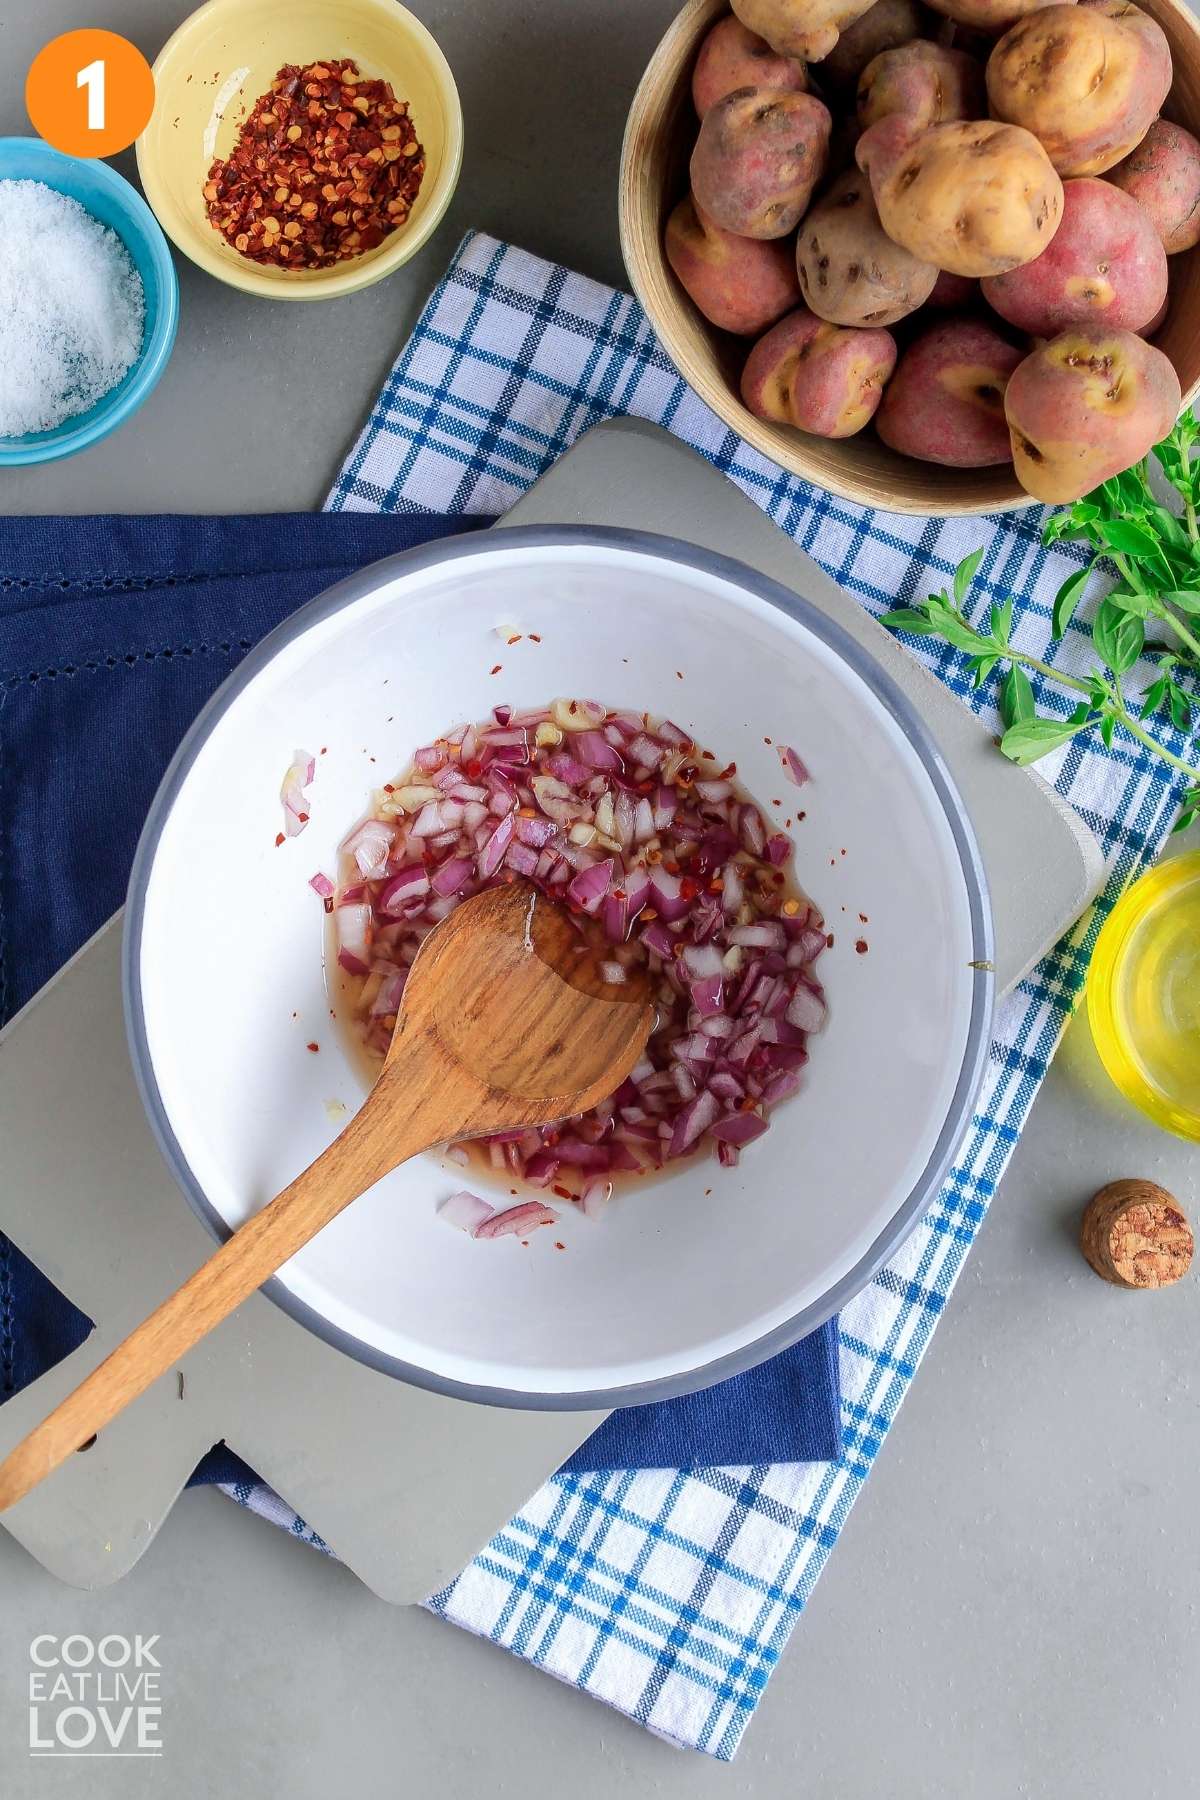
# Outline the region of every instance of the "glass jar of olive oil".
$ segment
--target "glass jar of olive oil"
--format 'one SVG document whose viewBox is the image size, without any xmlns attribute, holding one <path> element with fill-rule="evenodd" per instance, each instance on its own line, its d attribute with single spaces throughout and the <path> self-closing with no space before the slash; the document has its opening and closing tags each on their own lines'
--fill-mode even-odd
<svg viewBox="0 0 1200 1800">
<path fill-rule="evenodd" d="M 1099 936 L 1087 985 L 1089 1017 L 1100 1060 L 1119 1089 L 1156 1123 L 1187 1139 L 1200 1140 L 1200 855 L 1200 850 L 1168 859 L 1140 878 L 1117 905 Z"/>
</svg>

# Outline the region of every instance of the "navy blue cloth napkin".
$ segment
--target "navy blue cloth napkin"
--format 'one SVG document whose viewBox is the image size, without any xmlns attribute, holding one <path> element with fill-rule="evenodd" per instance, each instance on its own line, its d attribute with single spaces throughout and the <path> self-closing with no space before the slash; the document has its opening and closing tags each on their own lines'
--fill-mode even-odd
<svg viewBox="0 0 1200 1800">
<path fill-rule="evenodd" d="M 248 649 L 305 601 L 372 560 L 490 522 L 479 518 L 347 513 L 222 518 L 180 516 L 0 519 L 0 1025 L 13 1015 L 121 904 L 138 834 L 165 765 L 197 712 Z M 684 1467 L 834 1460 L 841 1452 L 836 1326 L 832 1323 L 761 1367 L 696 1395 L 616 1412 L 570 1459 L 572 1469 Z M 0 1403 L 81 1343 L 90 1324 L 7 1239 L 0 1235 Z M 196 1472 L 192 1481 L 254 1479 L 243 1462 L 218 1445 Z"/>
</svg>

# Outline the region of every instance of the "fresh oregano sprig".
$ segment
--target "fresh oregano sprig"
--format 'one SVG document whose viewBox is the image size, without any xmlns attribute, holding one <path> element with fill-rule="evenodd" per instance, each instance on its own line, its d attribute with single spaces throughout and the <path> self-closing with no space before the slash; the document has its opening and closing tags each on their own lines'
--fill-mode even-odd
<svg viewBox="0 0 1200 1800">
<path fill-rule="evenodd" d="M 883 624 L 921 636 L 939 637 L 964 653 L 973 685 L 978 689 L 1001 664 L 1008 664 L 997 695 L 1005 730 L 999 746 L 1005 755 L 1024 767 L 1087 731 L 1097 728 L 1107 746 L 1121 729 L 1189 779 L 1176 830 L 1200 816 L 1200 768 L 1167 749 L 1146 727 L 1146 721 L 1162 712 L 1181 733 L 1190 730 L 1197 703 L 1178 676 L 1200 669 L 1200 641 L 1185 620 L 1200 614 L 1200 471 L 1190 454 L 1199 434 L 1190 414 L 1154 452 L 1165 476 L 1184 501 L 1182 520 L 1156 500 L 1143 462 L 1048 521 L 1044 541 L 1084 540 L 1096 547 L 1092 560 L 1063 583 L 1053 605 L 1054 635 L 1066 631 L 1091 571 L 1104 559 L 1118 571 L 1118 585 L 1100 602 L 1090 632 L 1100 665 L 1084 678 L 1070 675 L 1021 650 L 1011 642 L 1015 606 L 1011 597 L 990 607 L 989 631 L 974 627 L 962 610 L 983 554 L 982 547 L 963 559 L 954 573 L 952 591 L 933 594 L 914 606 L 894 609 L 884 616 Z M 1068 719 L 1038 715 L 1029 670 L 1082 697 Z M 1131 712 L 1121 681 L 1148 650 L 1157 648 L 1157 677 Z M 1171 631 L 1173 640 L 1156 647 L 1146 645 L 1146 626 L 1154 618 Z"/>
</svg>

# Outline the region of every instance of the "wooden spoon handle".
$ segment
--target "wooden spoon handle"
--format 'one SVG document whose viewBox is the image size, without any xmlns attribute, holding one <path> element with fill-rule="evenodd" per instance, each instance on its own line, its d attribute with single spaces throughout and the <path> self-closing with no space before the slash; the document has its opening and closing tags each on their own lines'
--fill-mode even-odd
<svg viewBox="0 0 1200 1800">
<path fill-rule="evenodd" d="M 330 1147 L 299 1177 L 242 1226 L 207 1261 L 102 1361 L 90 1375 L 16 1446 L 0 1466 L 0 1513 L 13 1505 L 132 1402 L 355 1199 L 396 1166 L 446 1136 L 445 1122 L 418 1104 L 404 1122 L 403 1141 L 398 1141 L 394 1106 L 373 1104 L 383 1084 L 404 1078 L 405 1057 L 391 1062 L 367 1103 Z"/>
</svg>

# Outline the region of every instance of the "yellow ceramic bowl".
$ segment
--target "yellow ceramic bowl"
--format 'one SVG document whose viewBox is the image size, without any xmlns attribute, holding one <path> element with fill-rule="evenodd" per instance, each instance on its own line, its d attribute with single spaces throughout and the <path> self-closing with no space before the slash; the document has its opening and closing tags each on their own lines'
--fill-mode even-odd
<svg viewBox="0 0 1200 1800">
<path fill-rule="evenodd" d="M 211 0 L 183 22 L 164 46 L 154 66 L 156 103 L 152 120 L 137 144 L 138 169 L 145 195 L 165 232 L 180 250 L 210 274 L 246 292 L 273 299 L 314 300 L 346 295 L 375 283 L 410 259 L 431 236 L 450 202 L 460 170 L 463 146 L 462 112 L 452 72 L 430 32 L 396 0 Z M 284 64 L 351 56 L 365 76 L 388 79 L 398 98 L 406 100 L 427 160 L 423 184 L 408 221 L 373 250 L 322 271 L 293 271 L 265 267 L 244 258 L 223 240 L 206 218 L 202 189 L 214 157 L 228 155 L 244 118 Z"/>
</svg>

